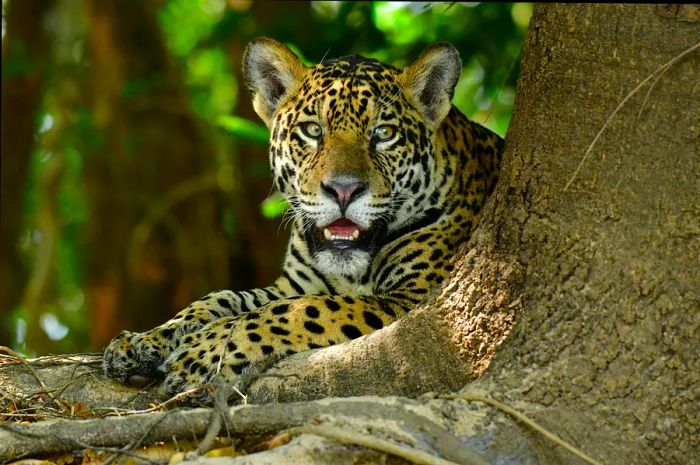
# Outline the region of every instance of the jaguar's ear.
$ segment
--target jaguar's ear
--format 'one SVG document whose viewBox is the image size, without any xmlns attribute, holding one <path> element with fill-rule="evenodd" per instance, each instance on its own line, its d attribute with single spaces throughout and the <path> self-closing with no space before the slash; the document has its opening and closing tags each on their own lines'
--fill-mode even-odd
<svg viewBox="0 0 700 465">
<path fill-rule="evenodd" d="M 461 71 L 461 62 L 458 51 L 451 44 L 443 42 L 434 45 L 425 50 L 416 60 L 403 71 L 402 76 L 405 95 L 431 123 L 438 125 L 446 117 L 450 110 L 455 87 L 459 79 Z"/>
<path fill-rule="evenodd" d="M 287 96 L 291 93 L 299 82 L 304 71 L 304 67 L 296 55 L 288 48 L 282 44 L 270 38 L 260 38 L 253 41 L 246 47 L 243 57 L 243 72 L 248 87 L 252 93 L 253 107 L 262 120 L 269 126 L 273 115 Z"/>
</svg>

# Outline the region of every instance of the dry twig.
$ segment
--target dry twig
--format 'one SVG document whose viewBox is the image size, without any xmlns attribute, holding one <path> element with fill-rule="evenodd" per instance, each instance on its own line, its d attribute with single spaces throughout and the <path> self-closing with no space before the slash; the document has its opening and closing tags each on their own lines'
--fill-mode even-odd
<svg viewBox="0 0 700 465">
<path fill-rule="evenodd" d="M 522 413 L 494 399 L 475 394 L 465 393 L 447 396 L 442 398 L 461 399 L 471 401 L 483 402 L 496 408 L 514 417 L 542 435 L 546 438 L 578 457 L 590 465 L 603 465 L 602 463 L 594 459 L 577 448 L 543 427 Z"/>
<path fill-rule="evenodd" d="M 62 408 L 61 404 L 57 401 L 48 388 L 44 382 L 40 377 L 29 361 L 28 361 L 22 356 L 10 348 L 5 346 L 0 346 L 0 351 L 6 353 L 14 358 L 25 366 L 36 381 L 41 389 L 40 394 L 45 394 L 57 407 Z"/>
<path fill-rule="evenodd" d="M 568 189 L 577 176 L 593 148 L 614 117 L 630 98 L 634 95 L 650 80 L 658 74 L 647 94 L 647 97 L 656 82 L 671 66 L 679 61 L 687 55 L 700 48 L 700 42 L 698 42 L 659 67 L 634 88 L 619 104 L 607 119 L 590 144 L 574 172 L 564 187 L 564 192 Z M 645 98 L 642 107 L 643 108 L 646 103 L 647 98 Z"/>
<path fill-rule="evenodd" d="M 325 425 L 306 425 L 289 429 L 283 433 L 288 435 L 311 434 L 323 437 L 344 443 L 359 445 L 375 450 L 385 452 L 421 465 L 458 465 L 454 462 L 450 461 L 435 456 L 424 451 L 415 449 L 410 447 L 402 446 L 390 441 L 366 434 L 346 430 L 341 428 Z M 481 459 L 477 460 L 463 465 L 489 465 Z"/>
</svg>

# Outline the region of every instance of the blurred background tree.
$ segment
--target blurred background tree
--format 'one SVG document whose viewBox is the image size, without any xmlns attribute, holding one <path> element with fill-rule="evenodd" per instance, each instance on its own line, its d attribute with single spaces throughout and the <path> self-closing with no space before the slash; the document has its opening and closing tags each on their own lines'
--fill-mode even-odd
<svg viewBox="0 0 700 465">
<path fill-rule="evenodd" d="M 523 38 L 530 16 L 531 4 L 414 2 L 281 2 L 234 0 L 2 0 L 2 196 L 0 227 L 0 342 L 30 354 L 99 350 L 121 329 L 143 330 L 158 324 L 201 295 L 220 288 L 241 289 L 268 284 L 278 273 L 288 233 L 279 224 L 286 205 L 272 190 L 266 152 L 268 132 L 254 113 L 239 72 L 242 53 L 248 40 L 266 35 L 288 44 L 308 65 L 340 55 L 362 54 L 402 68 L 433 42 L 450 41 L 461 51 L 464 70 L 453 101 L 466 115 L 504 135 L 509 124 Z"/>
</svg>

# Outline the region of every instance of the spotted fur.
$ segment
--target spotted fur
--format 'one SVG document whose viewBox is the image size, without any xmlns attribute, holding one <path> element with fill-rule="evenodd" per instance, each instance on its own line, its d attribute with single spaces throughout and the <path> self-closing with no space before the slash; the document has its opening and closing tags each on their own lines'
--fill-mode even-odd
<svg viewBox="0 0 700 465">
<path fill-rule="evenodd" d="M 145 333 L 124 332 L 114 339 L 104 353 L 104 367 L 108 376 L 127 383 L 132 376 L 164 376 L 164 388 L 172 394 L 209 382 L 217 372 L 234 382 L 243 371 L 256 371 L 268 361 L 299 352 L 345 342 L 387 326 L 410 311 L 452 272 L 451 258 L 460 244 L 466 243 L 480 210 L 497 179 L 503 139 L 467 118 L 450 104 L 461 67 L 457 52 L 450 44 L 435 44 L 403 71 L 360 56 L 346 56 L 306 68 L 288 48 L 270 39 L 259 39 L 248 45 L 243 64 L 256 111 L 271 129 L 270 162 L 276 186 L 289 202 L 293 226 L 281 276 L 269 287 L 239 292 L 225 290 L 212 293 L 190 305 L 169 321 Z M 357 233 L 355 241 L 337 234 L 328 239 L 325 230 Z"/>
</svg>

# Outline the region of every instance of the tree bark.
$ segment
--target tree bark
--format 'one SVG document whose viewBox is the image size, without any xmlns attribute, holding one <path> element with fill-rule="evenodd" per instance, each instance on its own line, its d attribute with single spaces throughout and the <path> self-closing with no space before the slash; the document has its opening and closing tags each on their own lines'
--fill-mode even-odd
<svg viewBox="0 0 700 465">
<path fill-rule="evenodd" d="M 429 390 L 448 391 L 463 386 L 463 393 L 436 399 L 418 398 L 419 407 L 436 414 L 442 427 L 492 463 L 558 464 L 583 463 L 510 416 L 472 397 L 476 394 L 501 399 L 603 464 L 697 464 L 698 459 L 700 362 L 696 336 L 700 323 L 700 267 L 700 158 L 699 153 L 700 103 L 698 93 L 700 24 L 649 5 L 551 4 L 536 6 L 528 34 L 512 123 L 509 129 L 502 176 L 469 243 L 456 260 L 457 272 L 420 309 L 388 328 L 346 344 L 290 357 L 258 378 L 249 379 L 248 402 L 311 399 L 329 396 L 397 393 L 414 397 Z M 376 397 L 357 415 L 366 417 L 390 401 Z M 336 402 L 324 399 L 307 404 L 318 407 Z M 281 412 L 283 407 L 269 405 L 260 408 Z"/>
<path fill-rule="evenodd" d="M 700 324 L 700 234 L 700 98 L 698 94 L 700 55 L 698 48 L 647 83 L 612 119 L 585 160 L 584 155 L 621 100 L 662 65 L 699 43 L 700 24 L 664 17 L 654 5 L 559 5 L 538 8 L 531 24 L 508 143 L 504 176 L 475 243 L 488 232 L 488 242 L 524 266 L 520 296 L 527 309 L 487 372 L 474 387 L 502 393 L 503 398 L 530 404 L 544 421 L 607 463 L 698 463 L 700 362 L 695 334 Z"/>
</svg>

